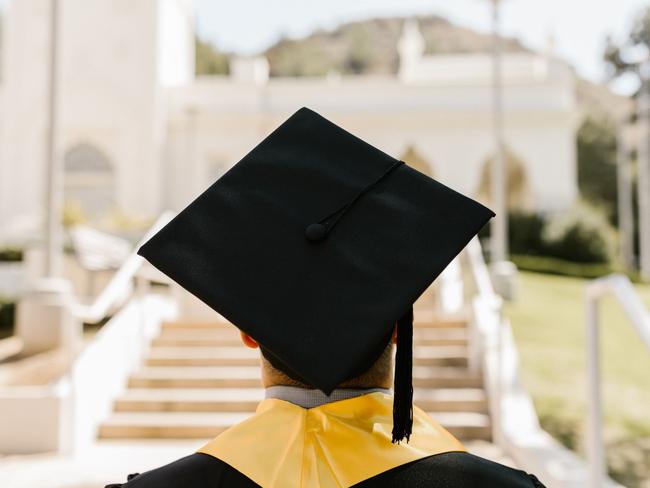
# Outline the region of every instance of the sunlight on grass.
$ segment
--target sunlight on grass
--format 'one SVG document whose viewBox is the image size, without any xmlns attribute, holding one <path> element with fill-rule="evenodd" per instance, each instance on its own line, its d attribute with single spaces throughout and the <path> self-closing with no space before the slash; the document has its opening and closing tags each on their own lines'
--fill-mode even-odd
<svg viewBox="0 0 650 488">
<path fill-rule="evenodd" d="M 544 427 L 567 446 L 581 450 L 586 406 L 586 364 L 584 344 L 584 290 L 587 280 L 557 276 L 521 272 L 519 278 L 519 295 L 516 301 L 506 306 L 506 314 L 511 322 L 521 358 L 524 383 L 532 396 Z M 605 438 L 609 444 L 650 436 L 650 354 L 614 299 L 608 297 L 601 302 L 601 344 L 605 425 Z M 650 306 L 650 285 L 638 285 L 637 289 L 646 305 Z"/>
<path fill-rule="evenodd" d="M 547 402 L 566 409 L 562 414 L 583 414 L 585 405 L 584 296 L 585 280 L 579 279 L 522 272 L 520 276 L 518 300 L 506 307 L 506 314 L 510 318 L 521 356 L 524 380 L 535 400 L 541 407 Z M 643 344 L 615 301 L 611 298 L 605 298 L 601 307 L 601 347 L 606 411 L 608 431 L 627 430 L 629 422 L 640 425 L 646 424 L 650 432 L 650 354 Z M 650 285 L 638 285 L 637 289 L 645 303 L 650 307 Z"/>
</svg>

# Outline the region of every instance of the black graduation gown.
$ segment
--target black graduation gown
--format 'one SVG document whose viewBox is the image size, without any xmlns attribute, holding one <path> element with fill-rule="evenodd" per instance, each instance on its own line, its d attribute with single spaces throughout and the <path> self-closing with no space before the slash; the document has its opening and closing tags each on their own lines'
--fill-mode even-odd
<svg viewBox="0 0 650 488">
<path fill-rule="evenodd" d="M 446 452 L 421 459 L 384 472 L 355 485 L 358 488 L 381 488 L 385 487 L 406 488 L 455 488 L 459 487 L 476 488 L 544 488 L 543 484 L 533 475 L 485 459 L 465 452 Z M 129 475 L 128 483 L 107 485 L 106 488 L 256 488 L 258 485 L 232 467 L 215 457 L 201 453 L 195 453 L 153 470 L 141 474 Z"/>
</svg>

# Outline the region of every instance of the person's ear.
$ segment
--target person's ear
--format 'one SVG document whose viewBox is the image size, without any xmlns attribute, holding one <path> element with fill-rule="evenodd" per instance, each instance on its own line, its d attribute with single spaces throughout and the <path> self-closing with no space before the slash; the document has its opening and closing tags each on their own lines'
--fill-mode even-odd
<svg viewBox="0 0 650 488">
<path fill-rule="evenodd" d="M 255 349 L 259 347 L 259 345 L 253 338 L 242 331 L 240 331 L 240 333 L 241 339 L 245 346 L 249 347 L 250 348 Z"/>
<path fill-rule="evenodd" d="M 393 344 L 397 344 L 397 324 L 395 324 L 392 336 L 391 341 Z"/>
</svg>

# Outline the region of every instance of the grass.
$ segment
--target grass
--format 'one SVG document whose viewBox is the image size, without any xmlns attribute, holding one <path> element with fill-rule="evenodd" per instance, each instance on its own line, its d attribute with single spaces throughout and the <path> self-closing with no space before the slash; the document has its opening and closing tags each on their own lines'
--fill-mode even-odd
<svg viewBox="0 0 650 488">
<path fill-rule="evenodd" d="M 584 289 L 588 280 L 521 271 L 519 278 L 519 295 L 516 301 L 506 306 L 506 314 L 510 320 L 521 357 L 523 380 L 533 399 L 544 428 L 573 450 L 583 451 L 583 433 L 586 410 L 586 373 L 584 321 Z M 601 352 L 605 425 L 605 439 L 609 446 L 608 459 L 611 474 L 628 486 L 642 486 L 639 477 L 650 476 L 650 354 L 613 298 L 604 298 L 601 307 Z M 650 308 L 650 285 L 637 285 L 637 289 L 646 305 Z"/>
</svg>

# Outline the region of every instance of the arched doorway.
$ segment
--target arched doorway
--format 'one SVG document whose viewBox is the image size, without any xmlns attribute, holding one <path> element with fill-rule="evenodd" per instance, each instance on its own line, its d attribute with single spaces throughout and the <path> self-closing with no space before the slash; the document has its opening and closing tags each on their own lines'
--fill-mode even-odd
<svg viewBox="0 0 650 488">
<path fill-rule="evenodd" d="M 507 205 L 509 210 L 524 211 L 531 210 L 533 206 L 532 197 L 529 188 L 525 167 L 521 159 L 516 156 L 511 150 L 506 149 L 505 154 L 505 160 L 507 172 L 507 194 L 508 192 Z M 491 173 L 494 162 L 494 156 L 490 156 L 482 165 L 481 173 L 476 198 L 489 207 L 491 203 L 490 193 L 491 191 Z"/>
<path fill-rule="evenodd" d="M 65 218 L 68 223 L 78 223 L 98 220 L 105 216 L 115 205 L 115 179 L 113 167 L 103 152 L 89 144 L 84 143 L 73 146 L 64 154 L 64 186 Z"/>
<path fill-rule="evenodd" d="M 400 159 L 413 168 L 428 176 L 433 177 L 434 175 L 433 168 L 431 164 L 418 152 L 414 145 L 410 144 L 406 149 Z"/>
</svg>

